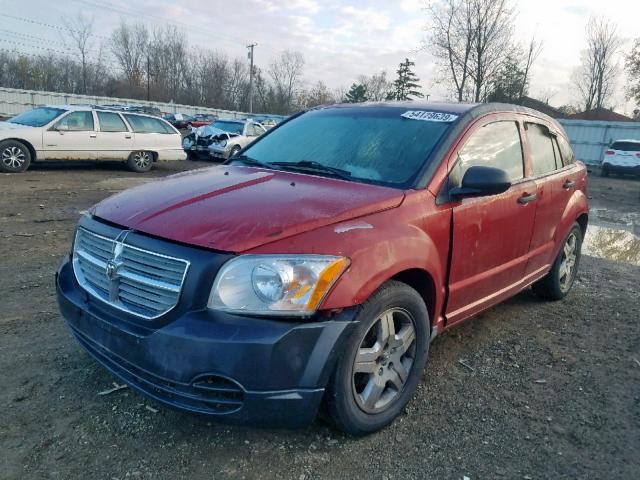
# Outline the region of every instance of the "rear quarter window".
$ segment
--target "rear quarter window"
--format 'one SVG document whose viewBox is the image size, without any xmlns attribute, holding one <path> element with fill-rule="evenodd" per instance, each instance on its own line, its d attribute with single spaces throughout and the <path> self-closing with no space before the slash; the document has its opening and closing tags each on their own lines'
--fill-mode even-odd
<svg viewBox="0 0 640 480">
<path fill-rule="evenodd" d="M 558 135 L 557 139 L 562 157 L 563 165 L 569 165 L 575 163 L 575 155 L 573 150 L 571 146 L 565 137 Z"/>
<path fill-rule="evenodd" d="M 175 132 L 168 124 L 160 119 L 137 115 L 125 114 L 127 120 L 135 133 L 149 133 L 170 134 L 174 134 Z"/>
</svg>

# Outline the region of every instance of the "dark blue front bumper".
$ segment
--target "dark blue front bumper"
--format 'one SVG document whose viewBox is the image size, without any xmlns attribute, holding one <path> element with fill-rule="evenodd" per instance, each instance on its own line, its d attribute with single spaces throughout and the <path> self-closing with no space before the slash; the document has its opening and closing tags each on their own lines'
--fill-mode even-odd
<svg viewBox="0 0 640 480">
<path fill-rule="evenodd" d="M 315 418 L 329 377 L 334 367 L 336 358 L 352 327 L 353 311 L 347 310 L 327 320 L 290 321 L 232 315 L 201 309 L 185 311 L 178 308 L 169 320 L 137 321 L 92 297 L 77 283 L 71 263 L 67 257 L 56 275 L 56 285 L 60 309 L 79 342 L 94 358 L 125 383 L 160 402 L 176 408 L 217 417 L 222 421 L 267 426 L 305 426 Z"/>
</svg>

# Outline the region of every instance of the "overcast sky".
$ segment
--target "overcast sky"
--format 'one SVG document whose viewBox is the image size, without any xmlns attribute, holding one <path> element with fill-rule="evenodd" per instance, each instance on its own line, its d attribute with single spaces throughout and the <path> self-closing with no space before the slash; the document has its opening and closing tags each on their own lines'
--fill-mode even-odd
<svg viewBox="0 0 640 480">
<path fill-rule="evenodd" d="M 424 12 L 425 0 L 350 0 L 191 0 L 178 2 L 174 0 L 68 0 L 57 2 L 49 0 L 0 0 L 0 13 L 21 18 L 0 17 L 0 48 L 17 50 L 29 53 L 48 53 L 43 47 L 64 50 L 58 29 L 63 25 L 63 17 L 80 12 L 94 18 L 95 43 L 103 41 L 122 18 L 144 22 L 151 26 L 171 22 L 187 32 L 193 44 L 246 58 L 246 44 L 256 42 L 255 58 L 258 65 L 266 67 L 270 59 L 281 50 L 289 49 L 301 51 L 306 59 L 305 76 L 309 81 L 322 80 L 331 87 L 349 86 L 359 74 L 370 74 L 385 70 L 392 74 L 400 61 L 407 56 L 416 62 L 416 69 L 425 93 L 430 93 L 432 99 L 446 98 L 448 91 L 441 85 L 436 84 L 434 60 L 428 52 L 418 50 L 425 33 L 426 17 Z M 555 106 L 577 102 L 570 78 L 580 61 L 580 54 L 585 45 L 584 28 L 591 14 L 607 16 L 618 24 L 619 34 L 625 41 L 623 51 L 630 50 L 633 37 L 640 36 L 640 2 L 627 0 L 521 0 L 515 3 L 518 11 L 516 22 L 517 38 L 525 43 L 533 34 L 544 41 L 544 48 L 534 67 L 530 95 L 550 101 Z M 634 106 L 624 98 L 624 79 L 621 75 L 614 102 L 619 111 L 630 113 Z"/>
</svg>

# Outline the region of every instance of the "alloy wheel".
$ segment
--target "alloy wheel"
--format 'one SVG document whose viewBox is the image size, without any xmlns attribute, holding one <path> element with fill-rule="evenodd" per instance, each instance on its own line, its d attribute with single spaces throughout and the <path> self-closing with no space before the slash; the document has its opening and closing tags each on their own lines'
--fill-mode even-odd
<svg viewBox="0 0 640 480">
<path fill-rule="evenodd" d="M 1 158 L 2 163 L 7 167 L 11 169 L 18 169 L 23 166 L 26 160 L 25 153 L 19 147 L 13 146 L 9 146 L 2 151 Z"/>
<path fill-rule="evenodd" d="M 380 315 L 362 339 L 353 363 L 352 386 L 353 394 L 358 406 L 366 413 L 378 413 L 385 410 L 399 397 L 403 390 L 414 363 L 416 344 L 416 335 L 414 318 L 406 310 L 395 308 L 386 311 Z"/>
<path fill-rule="evenodd" d="M 133 159 L 136 166 L 141 169 L 145 169 L 151 164 L 152 160 L 151 155 L 147 152 L 141 151 L 135 153 Z"/>
<path fill-rule="evenodd" d="M 558 273 L 560 286 L 563 292 L 565 292 L 570 288 L 574 278 L 577 256 L 578 241 L 575 233 L 573 231 L 567 238 L 563 248 L 562 258 Z"/>
</svg>

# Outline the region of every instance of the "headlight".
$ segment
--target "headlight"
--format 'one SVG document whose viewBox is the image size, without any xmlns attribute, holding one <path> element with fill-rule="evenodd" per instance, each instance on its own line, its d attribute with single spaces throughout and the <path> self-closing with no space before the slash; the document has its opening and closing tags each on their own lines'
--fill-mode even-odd
<svg viewBox="0 0 640 480">
<path fill-rule="evenodd" d="M 242 255 L 226 263 L 216 277 L 207 305 L 211 309 L 239 313 L 285 315 L 309 315 L 315 312 L 331 287 L 349 265 L 349 260 L 344 257 L 317 255 Z"/>
<path fill-rule="evenodd" d="M 225 147 L 227 144 L 227 140 L 222 140 L 217 144 L 221 147 Z"/>
<path fill-rule="evenodd" d="M 189 148 L 193 145 L 193 141 L 189 138 L 188 137 L 183 140 L 183 148 Z"/>
</svg>

